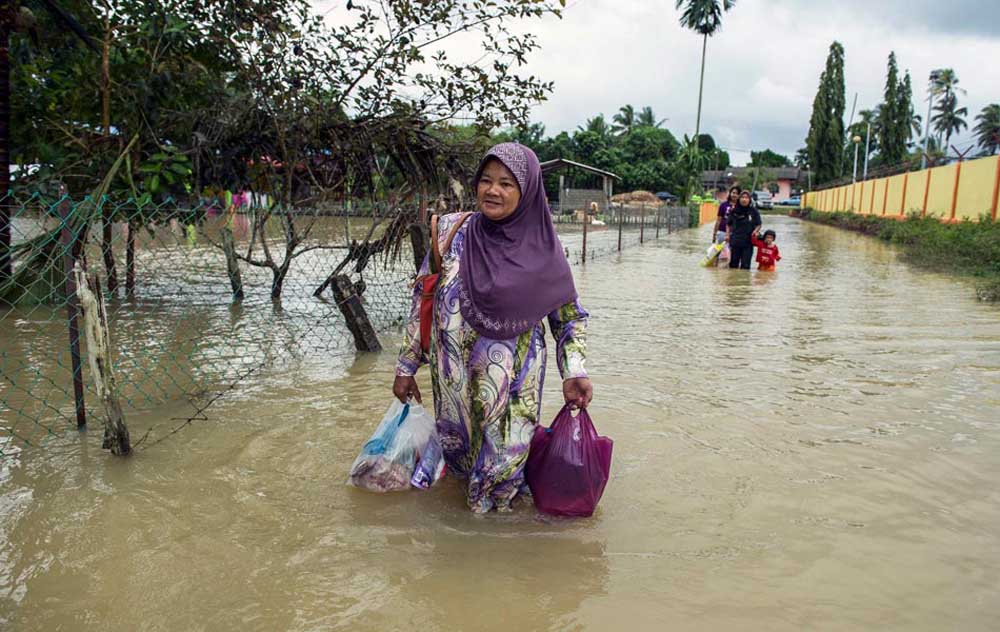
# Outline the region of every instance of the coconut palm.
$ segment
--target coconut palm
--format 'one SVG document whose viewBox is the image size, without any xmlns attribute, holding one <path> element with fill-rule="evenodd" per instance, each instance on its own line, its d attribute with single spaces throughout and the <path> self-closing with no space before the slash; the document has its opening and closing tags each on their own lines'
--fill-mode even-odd
<svg viewBox="0 0 1000 632">
<path fill-rule="evenodd" d="M 944 148 L 946 153 L 950 143 L 950 136 L 968 127 L 965 117 L 969 114 L 966 107 L 957 108 L 957 95 L 952 91 L 942 99 L 934 108 L 937 113 L 930 119 L 936 132 L 944 136 Z"/>
<path fill-rule="evenodd" d="M 587 120 L 584 126 L 578 126 L 578 130 L 582 132 L 593 132 L 602 137 L 606 137 L 611 135 L 611 127 L 610 127 L 602 114 L 598 114 L 598 115 Z"/>
<path fill-rule="evenodd" d="M 620 134 L 625 134 L 631 131 L 636 124 L 636 114 L 633 105 L 625 105 L 620 108 L 619 112 L 613 116 L 613 124 L 612 129 Z"/>
<path fill-rule="evenodd" d="M 965 90 L 957 87 L 959 83 L 959 79 L 953 68 L 948 68 L 936 70 L 932 75 L 933 78 L 930 85 L 932 93 L 936 96 L 944 95 L 946 97 L 958 92 L 965 94 Z"/>
<path fill-rule="evenodd" d="M 977 124 L 973 129 L 980 147 L 988 154 L 992 154 L 997 153 L 1000 148 L 1000 104 L 993 103 L 984 107 L 981 112 L 976 118 Z"/>
<path fill-rule="evenodd" d="M 645 106 L 638 115 L 636 121 L 639 126 L 659 128 L 668 119 L 657 119 L 651 107 L 649 106 Z"/>
<path fill-rule="evenodd" d="M 718 32 L 721 28 L 723 12 L 730 10 L 735 6 L 737 0 L 692 0 L 676 0 L 676 9 L 683 10 L 680 20 L 681 25 L 698 33 L 703 36 L 703 45 L 697 114 L 694 138 L 698 138 L 700 131 L 700 120 L 702 101 L 707 38 Z"/>
</svg>

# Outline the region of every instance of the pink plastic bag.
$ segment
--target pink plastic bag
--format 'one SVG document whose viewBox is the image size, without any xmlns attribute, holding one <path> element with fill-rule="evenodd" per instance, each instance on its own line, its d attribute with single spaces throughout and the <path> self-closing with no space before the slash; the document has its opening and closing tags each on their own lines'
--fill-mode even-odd
<svg viewBox="0 0 1000 632">
<path fill-rule="evenodd" d="M 545 513 L 563 516 L 584 517 L 592 515 L 602 495 L 609 477 L 613 444 L 611 438 L 599 436 L 586 410 L 580 410 L 575 418 L 567 404 L 557 416 L 549 429 L 538 425 L 533 434 L 526 466 L 526 478 L 538 510 Z"/>
</svg>

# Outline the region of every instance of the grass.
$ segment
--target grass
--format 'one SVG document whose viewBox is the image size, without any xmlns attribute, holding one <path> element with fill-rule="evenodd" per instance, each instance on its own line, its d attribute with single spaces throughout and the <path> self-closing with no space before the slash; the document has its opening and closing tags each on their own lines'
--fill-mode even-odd
<svg viewBox="0 0 1000 632">
<path fill-rule="evenodd" d="M 977 282 L 977 294 L 982 301 L 1000 302 L 1000 223 L 992 221 L 988 216 L 982 216 L 978 222 L 942 223 L 937 217 L 921 217 L 915 213 L 902 220 L 877 216 L 840 212 L 821 212 L 810 209 L 803 209 L 796 214 L 801 218 L 858 232 L 875 237 L 900 247 L 906 259 L 916 265 L 931 269 L 950 272 L 974 277 Z"/>
</svg>

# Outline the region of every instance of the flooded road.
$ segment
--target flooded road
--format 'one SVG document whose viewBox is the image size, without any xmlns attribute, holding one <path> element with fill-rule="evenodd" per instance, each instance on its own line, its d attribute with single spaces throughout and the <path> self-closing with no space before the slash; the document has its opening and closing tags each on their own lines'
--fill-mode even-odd
<svg viewBox="0 0 1000 632">
<path fill-rule="evenodd" d="M 710 229 L 686 231 L 574 269 L 584 305 L 592 312 L 589 365 L 595 385 L 593 418 L 616 442 L 611 481 L 596 515 L 588 520 L 552 521 L 524 505 L 512 514 L 476 516 L 468 512 L 454 480 L 429 491 L 377 497 L 345 486 L 346 470 L 388 404 L 397 337 L 383 337 L 389 352 L 348 363 L 314 358 L 244 385 L 184 430 L 124 461 L 69 436 L 0 464 L 0 627 L 12 630 L 457 630 L 996 629 L 1000 600 L 1000 309 L 974 302 L 972 288 L 963 281 L 911 269 L 876 240 L 786 218 L 764 218 L 777 231 L 783 259 L 774 275 L 699 268 Z M 129 422 L 141 428 L 186 413 L 181 403 Z M 542 414 L 549 419 L 559 410 L 558 381 L 550 379 Z"/>
</svg>

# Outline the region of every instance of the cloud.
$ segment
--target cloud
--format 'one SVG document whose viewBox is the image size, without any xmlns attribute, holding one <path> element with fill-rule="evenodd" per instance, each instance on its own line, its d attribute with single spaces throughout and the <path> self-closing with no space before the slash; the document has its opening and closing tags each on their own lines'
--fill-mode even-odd
<svg viewBox="0 0 1000 632">
<path fill-rule="evenodd" d="M 1000 58 L 1000 0 L 742 0 L 725 16 L 722 32 L 708 40 L 701 128 L 728 149 L 736 164 L 749 160 L 749 150 L 768 148 L 790 156 L 804 144 L 812 103 L 830 43 L 836 39 L 845 46 L 848 111 L 856 93 L 860 110 L 879 104 L 884 89 L 887 55 L 895 50 L 900 69 L 912 72 L 917 110 L 924 114 L 926 77 L 933 68 L 954 67 L 968 93 L 960 99 L 969 109 L 969 127 L 984 104 L 1000 102 L 1000 76 L 993 61 Z M 555 93 L 532 111 L 532 120 L 544 123 L 549 134 L 573 130 L 598 112 L 610 117 L 621 105 L 650 106 L 676 136 L 694 134 L 702 44 L 700 36 L 680 27 L 673 0 L 569 0 L 563 19 L 531 20 L 512 25 L 515 30 L 533 32 L 541 45 L 523 71 L 555 82 Z M 474 59 L 483 53 L 469 39 L 451 44 L 448 52 Z M 969 132 L 952 140 L 962 149 L 972 141 Z"/>
</svg>

